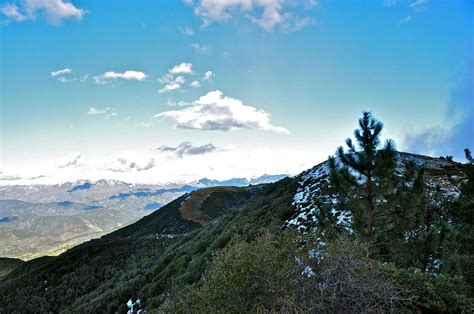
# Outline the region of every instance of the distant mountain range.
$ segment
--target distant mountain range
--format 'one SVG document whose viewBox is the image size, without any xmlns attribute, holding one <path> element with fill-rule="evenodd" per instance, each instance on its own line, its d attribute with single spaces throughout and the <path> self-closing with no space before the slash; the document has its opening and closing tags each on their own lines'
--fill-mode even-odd
<svg viewBox="0 0 474 314">
<path fill-rule="evenodd" d="M 184 185 L 176 184 L 170 184 L 165 186 L 141 184 L 131 184 L 114 180 L 80 181 L 54 185 L 22 185 L 0 186 L 0 257 L 20 258 L 26 260 L 46 255 L 56 255 L 72 247 L 90 239 L 99 237 L 135 221 L 152 211 L 160 208 L 165 204 L 182 195 L 200 188 L 216 186 L 243 185 L 266 183 L 280 179 L 286 175 L 265 175 L 254 179 L 236 178 L 222 181 L 216 180 L 204 179 Z"/>
</svg>

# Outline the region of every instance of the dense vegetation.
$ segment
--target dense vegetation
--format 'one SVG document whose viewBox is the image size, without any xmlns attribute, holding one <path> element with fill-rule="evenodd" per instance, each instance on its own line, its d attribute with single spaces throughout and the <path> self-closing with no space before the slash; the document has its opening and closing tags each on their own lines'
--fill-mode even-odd
<svg viewBox="0 0 474 314">
<path fill-rule="evenodd" d="M 369 114 L 365 112 L 355 133 L 358 146 L 347 140 L 349 152 L 339 149 L 336 157 L 329 160 L 328 184 L 322 188 L 328 195 L 335 196 L 332 207 L 316 199 L 318 218 L 311 229 L 301 232 L 283 226 L 294 214 L 294 196 L 299 185 L 299 178 L 286 178 L 276 183 L 242 188 L 215 188 L 196 191 L 181 197 L 135 223 L 102 238 L 81 245 L 57 257 L 37 259 L 21 265 L 0 281 L 0 312 L 126 312 L 126 302 L 133 295 L 139 295 L 146 310 L 160 312 L 265 312 L 269 311 L 336 312 L 382 312 L 397 311 L 450 312 L 473 312 L 474 165 L 450 162 L 447 167 L 429 168 L 413 162 L 416 158 L 400 160 L 402 155 L 397 153 L 392 142 L 380 148 L 379 136 L 383 126 Z M 456 195 L 446 194 L 439 178 L 455 178 Z M 341 223 L 339 217 L 343 214 L 351 218 Z"/>
<path fill-rule="evenodd" d="M 24 263 L 23 261 L 19 259 L 9 258 L 0 258 L 0 279 L 4 277 Z"/>
</svg>

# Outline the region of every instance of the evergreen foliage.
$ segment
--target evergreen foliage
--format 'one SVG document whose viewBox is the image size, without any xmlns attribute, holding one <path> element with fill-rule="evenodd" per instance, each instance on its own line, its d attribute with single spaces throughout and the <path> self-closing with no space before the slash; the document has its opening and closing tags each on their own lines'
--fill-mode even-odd
<svg viewBox="0 0 474 314">
<path fill-rule="evenodd" d="M 225 248 L 215 253 L 208 273 L 200 286 L 185 290 L 176 298 L 163 306 L 162 311 L 173 313 L 200 313 L 204 312 L 219 313 L 288 312 L 386 312 L 407 308 L 411 303 L 413 298 L 405 294 L 402 288 L 397 286 L 379 270 L 378 264 L 368 258 L 366 247 L 358 241 L 338 240 L 321 248 L 312 241 L 305 241 L 305 245 L 301 246 L 301 239 L 287 233 L 281 236 L 265 233 L 251 242 L 235 239 Z"/>
<path fill-rule="evenodd" d="M 474 162 L 474 160 L 472 156 L 471 152 L 469 148 L 465 148 L 464 150 L 465 156 L 466 159 L 469 164 L 473 164 Z"/>
<path fill-rule="evenodd" d="M 328 162 L 330 171 L 329 182 L 326 193 L 334 195 L 335 201 L 329 204 L 316 201 L 319 210 L 318 215 L 319 233 L 327 239 L 334 238 L 343 232 L 368 243 L 372 257 L 389 262 L 393 262 L 402 267 L 416 267 L 426 271 L 437 273 L 441 271 L 442 263 L 451 254 L 448 248 L 456 232 L 455 227 L 449 222 L 453 213 L 453 200 L 446 197 L 438 186 L 433 186 L 432 178 L 437 173 L 427 173 L 428 170 L 417 165 L 413 159 L 405 158 L 396 151 L 394 142 L 388 139 L 382 148 L 380 138 L 383 127 L 382 123 L 378 121 L 367 111 L 359 120 L 359 127 L 354 133 L 356 144 L 350 139 L 346 140 L 348 151 L 339 146 L 335 157 L 331 157 Z M 342 223 L 338 217 L 349 214 L 352 220 L 348 223 Z"/>
</svg>

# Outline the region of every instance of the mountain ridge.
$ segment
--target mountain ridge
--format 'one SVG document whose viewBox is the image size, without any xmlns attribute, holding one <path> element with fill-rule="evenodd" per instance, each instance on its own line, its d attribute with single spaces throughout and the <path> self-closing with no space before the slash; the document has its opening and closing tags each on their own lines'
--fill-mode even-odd
<svg viewBox="0 0 474 314">
<path fill-rule="evenodd" d="M 321 163 L 292 178 L 287 177 L 277 182 L 255 186 L 231 188 L 227 187 L 202 189 L 183 195 L 134 223 L 97 239 L 81 244 L 56 257 L 31 261 L 14 270 L 0 282 L 1 302 L 4 310 L 25 306 L 17 303 L 18 298 L 34 295 L 34 301 L 24 310 L 41 309 L 48 311 L 123 311 L 127 299 L 134 293 L 140 294 L 148 308 L 158 308 L 168 297 L 191 285 L 197 284 L 206 271 L 209 259 L 217 249 L 224 247 L 234 235 L 250 240 L 264 230 L 279 231 L 289 226 L 288 222 L 296 219 L 295 227 L 311 228 L 311 204 L 306 204 L 313 197 L 317 197 L 317 184 L 324 180 L 325 172 L 319 170 L 325 163 Z M 434 180 L 456 177 L 461 178 L 467 165 L 444 161 L 438 158 L 403 153 L 400 155 L 418 160 L 431 170 Z M 74 278 L 74 282 L 64 283 L 65 278 Z M 297 219 L 304 216 L 309 219 Z M 309 195 L 304 197 L 305 190 Z"/>
</svg>

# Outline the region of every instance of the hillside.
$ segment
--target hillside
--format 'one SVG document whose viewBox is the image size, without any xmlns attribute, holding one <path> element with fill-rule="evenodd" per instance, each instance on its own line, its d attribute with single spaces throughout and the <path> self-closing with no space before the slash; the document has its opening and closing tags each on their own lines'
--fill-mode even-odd
<svg viewBox="0 0 474 314">
<path fill-rule="evenodd" d="M 165 300 L 186 288 L 197 285 L 208 269 L 209 261 L 216 250 L 225 247 L 231 238 L 237 235 L 244 240 L 254 239 L 261 231 L 266 230 L 277 233 L 285 228 L 294 226 L 301 231 L 313 227 L 315 206 L 314 199 L 331 201 L 331 196 L 323 193 L 327 178 L 326 163 L 322 163 L 294 178 L 286 178 L 274 183 L 239 188 L 233 187 L 214 187 L 187 193 L 138 221 L 103 237 L 80 245 L 56 257 L 30 261 L 16 269 L 0 282 L 0 312 L 16 310 L 43 312 L 108 312 L 125 312 L 125 303 L 132 294 L 140 294 L 147 309 L 158 308 Z M 429 157 L 401 153 L 400 159 L 412 159 L 427 170 L 427 187 L 442 194 L 445 200 L 454 200 L 459 196 L 458 187 L 467 181 L 466 173 L 469 166 Z M 342 217 L 340 223 L 347 223 Z"/>
<path fill-rule="evenodd" d="M 0 256 L 27 260 L 46 255 L 57 255 L 75 246 L 91 239 L 98 238 L 134 222 L 184 194 L 200 188 L 231 185 L 240 186 L 272 182 L 281 179 L 284 175 L 264 175 L 253 179 L 237 178 L 223 181 L 203 179 L 185 185 L 181 184 L 154 185 L 150 184 L 131 184 L 114 180 L 80 181 L 54 185 L 18 185 L 0 186 Z"/>
<path fill-rule="evenodd" d="M 0 279 L 4 277 L 24 263 L 25 262 L 19 259 L 5 258 L 0 258 Z"/>
<path fill-rule="evenodd" d="M 182 217 L 179 209 L 186 197 L 181 197 L 136 223 L 100 239 L 83 244 L 41 265 L 34 265 L 35 261 L 31 261 L 13 273 L 1 283 L 2 301 L 5 310 L 24 308 L 25 304 L 18 303 L 29 295 L 37 296 L 28 305 L 27 310 L 41 309 L 50 311 L 80 309 L 87 312 L 95 310 L 117 309 L 131 293 L 137 292 L 146 297 L 147 303 L 158 305 L 162 299 L 170 281 L 174 282 L 175 289 L 198 280 L 205 269 L 207 261 L 215 250 L 225 245 L 232 235 L 238 233 L 251 237 L 263 228 L 272 228 L 277 231 L 283 218 L 287 217 L 295 184 L 293 179 L 285 179 L 277 183 L 257 187 L 222 189 L 211 189 L 202 206 L 209 203 L 210 207 L 193 208 L 209 215 L 214 215 L 216 223 L 212 223 L 202 226 L 198 223 L 187 220 Z M 214 211 L 216 204 L 221 204 L 220 212 Z"/>
</svg>

